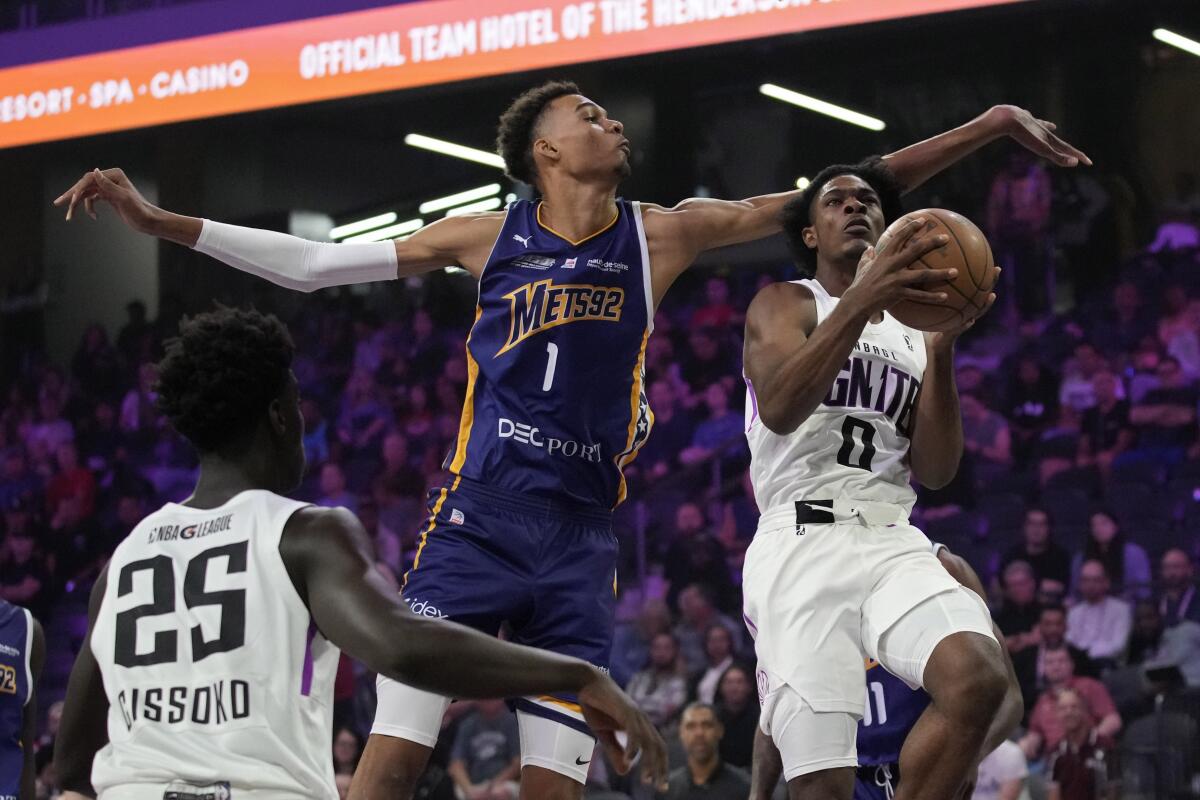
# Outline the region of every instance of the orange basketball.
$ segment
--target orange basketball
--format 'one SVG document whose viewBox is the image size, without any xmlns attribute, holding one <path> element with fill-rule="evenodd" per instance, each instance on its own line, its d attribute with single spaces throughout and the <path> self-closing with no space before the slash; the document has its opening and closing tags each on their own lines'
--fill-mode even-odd
<svg viewBox="0 0 1200 800">
<path fill-rule="evenodd" d="M 893 222 L 880 238 L 876 250 L 884 249 L 894 231 L 911 218 L 922 217 L 936 226 L 922 235 L 935 236 L 942 233 L 950 237 L 945 246 L 928 253 L 911 265 L 909 269 L 958 269 L 956 280 L 923 285 L 917 288 L 932 292 L 944 292 L 949 295 L 947 301 L 939 304 L 905 300 L 890 307 L 888 312 L 904 324 L 922 331 L 935 332 L 949 330 L 980 315 L 985 308 L 988 295 L 994 288 L 994 259 L 989 245 L 980 228 L 961 215 L 944 209 L 924 209 L 906 214 Z"/>
</svg>

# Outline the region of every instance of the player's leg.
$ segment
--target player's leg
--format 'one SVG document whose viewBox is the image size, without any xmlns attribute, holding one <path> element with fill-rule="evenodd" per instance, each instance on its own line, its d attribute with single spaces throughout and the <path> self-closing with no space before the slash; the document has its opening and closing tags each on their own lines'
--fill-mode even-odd
<svg viewBox="0 0 1200 800">
<path fill-rule="evenodd" d="M 852 800 L 855 786 L 857 717 L 849 713 L 838 711 L 817 712 L 791 686 L 785 686 L 775 692 L 770 711 L 771 736 L 779 749 L 790 800 Z"/>
<path fill-rule="evenodd" d="M 930 597 L 906 614 L 879 640 L 879 658 L 886 668 L 912 684 L 920 682 L 933 700 L 907 737 L 899 761 L 903 779 L 895 796 L 900 800 L 952 797 L 958 792 L 976 760 L 992 722 L 1006 694 L 1007 681 L 999 646 L 991 632 L 990 618 L 977 595 L 962 587 Z"/>
<path fill-rule="evenodd" d="M 433 747 L 398 737 L 372 733 L 368 739 L 351 784 L 349 797 L 359 800 L 408 800 L 414 796 L 416 787 L 427 766 Z"/>
</svg>

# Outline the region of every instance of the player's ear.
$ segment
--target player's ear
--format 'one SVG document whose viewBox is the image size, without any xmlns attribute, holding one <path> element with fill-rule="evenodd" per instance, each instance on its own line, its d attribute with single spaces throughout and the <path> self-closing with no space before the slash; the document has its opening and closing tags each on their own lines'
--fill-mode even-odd
<svg viewBox="0 0 1200 800">
<path fill-rule="evenodd" d="M 554 162 L 560 159 L 560 151 L 552 142 L 544 137 L 540 137 L 533 142 L 532 149 L 535 162 L 539 157 Z"/>
<path fill-rule="evenodd" d="M 287 423 L 284 411 L 284 401 L 282 397 L 277 397 L 270 402 L 268 409 L 268 419 L 272 430 L 277 436 L 281 436 L 287 431 Z"/>
<path fill-rule="evenodd" d="M 809 249 L 816 249 L 817 245 L 817 240 L 815 226 L 804 227 L 802 231 L 802 240 Z"/>
</svg>

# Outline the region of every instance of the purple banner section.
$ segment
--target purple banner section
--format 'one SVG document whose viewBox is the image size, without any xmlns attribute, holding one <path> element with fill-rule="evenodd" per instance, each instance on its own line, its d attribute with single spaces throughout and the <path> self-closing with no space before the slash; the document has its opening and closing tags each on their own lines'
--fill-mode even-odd
<svg viewBox="0 0 1200 800">
<path fill-rule="evenodd" d="M 58 59 L 297 20 L 337 14 L 364 9 L 413 3 L 419 0 L 289 0 L 200 0 L 179 5 L 0 33 L 0 68 Z"/>
</svg>

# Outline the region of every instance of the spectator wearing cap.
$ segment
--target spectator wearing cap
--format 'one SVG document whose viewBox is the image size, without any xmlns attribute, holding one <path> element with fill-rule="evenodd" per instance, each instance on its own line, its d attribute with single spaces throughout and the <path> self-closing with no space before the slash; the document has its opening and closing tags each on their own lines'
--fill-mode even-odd
<svg viewBox="0 0 1200 800">
<path fill-rule="evenodd" d="M 1036 760 L 1055 750 L 1064 739 L 1065 730 L 1057 712 L 1057 698 L 1060 691 L 1069 688 L 1078 693 L 1085 701 L 1090 727 L 1094 727 L 1099 735 L 1111 741 L 1121 730 L 1122 720 L 1107 688 L 1099 680 L 1075 675 L 1073 662 L 1068 650 L 1064 647 L 1046 652 L 1044 660 L 1046 687 L 1037 700 L 1030 714 L 1028 730 L 1019 742 L 1028 759 Z"/>
<path fill-rule="evenodd" d="M 1184 550 L 1172 547 L 1163 554 L 1160 567 L 1160 581 L 1161 591 L 1158 598 L 1159 613 L 1168 627 L 1175 625 L 1184 620 L 1200 623 L 1200 599 L 1197 595 L 1192 561 Z"/>
<path fill-rule="evenodd" d="M 1110 595 L 1110 583 L 1103 563 L 1097 560 L 1089 560 L 1081 566 L 1079 588 L 1082 600 L 1068 611 L 1066 639 L 1071 645 L 1087 652 L 1090 658 L 1100 666 L 1114 666 L 1126 650 L 1132 625 L 1132 611 L 1129 603 Z"/>
</svg>

